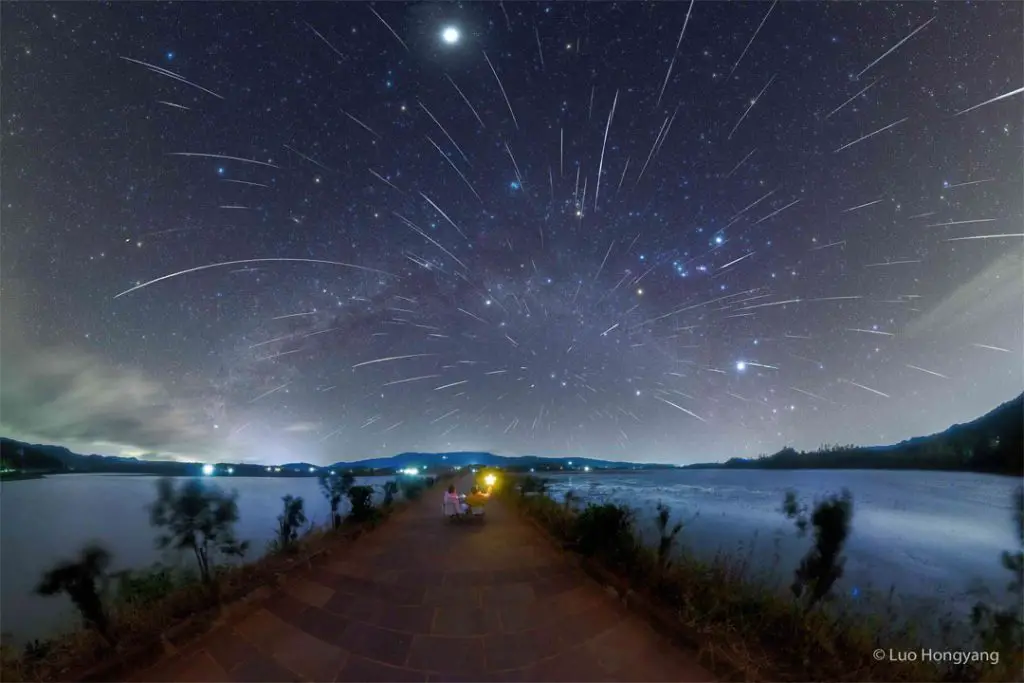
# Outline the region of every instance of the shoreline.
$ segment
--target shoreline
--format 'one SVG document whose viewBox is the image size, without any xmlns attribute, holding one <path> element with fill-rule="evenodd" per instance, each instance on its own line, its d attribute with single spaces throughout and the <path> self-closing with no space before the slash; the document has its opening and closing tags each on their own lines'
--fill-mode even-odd
<svg viewBox="0 0 1024 683">
<path fill-rule="evenodd" d="M 233 614 L 278 586 L 292 570 L 312 567 L 340 549 L 345 554 L 357 539 L 387 522 L 444 479 L 440 477 L 421 480 L 419 485 L 399 489 L 392 502 L 373 500 L 363 516 L 355 517 L 351 509 L 339 527 L 312 524 L 285 549 L 271 542 L 260 554 L 240 562 L 228 562 L 224 556 L 213 566 L 212 581 L 204 585 L 191 563 L 191 552 L 177 565 L 154 564 L 104 575 L 111 580 L 112 592 L 100 592 L 104 608 L 109 614 L 111 639 L 106 639 L 83 623 L 77 609 L 78 625 L 71 624 L 44 638 L 15 639 L 9 631 L 0 646 L 0 680 L 116 680 L 125 667 L 138 668 L 141 662 L 154 661 L 165 655 L 169 644 L 173 650 Z"/>
<path fill-rule="evenodd" d="M 850 598 L 838 595 L 810 610 L 789 592 L 772 586 L 751 569 L 750 559 L 734 553 L 716 555 L 713 560 L 698 559 L 689 547 L 675 544 L 676 529 L 662 550 L 657 539 L 646 538 L 641 529 L 649 520 L 627 505 L 604 500 L 587 503 L 581 499 L 558 503 L 541 488 L 508 492 L 509 500 L 555 545 L 562 548 L 624 604 L 671 637 L 709 654 L 706 664 L 726 680 L 774 680 L 781 681 L 844 680 L 886 681 L 893 680 L 1019 680 L 1024 642 L 1007 643 L 994 634 L 992 617 L 998 611 L 1016 627 L 1011 638 L 1021 639 L 1021 610 L 1010 601 L 1009 607 L 987 606 L 988 616 L 975 625 L 969 617 L 947 619 L 953 629 L 944 631 L 944 618 L 932 638 L 915 629 L 914 620 L 936 616 L 899 612 L 902 602 L 897 593 L 868 613 L 853 608 Z M 934 662 L 922 657 L 888 658 L 875 655 L 883 645 L 892 653 L 989 651 L 989 658 Z M 661 527 L 662 542 L 671 527 L 667 516 Z M 993 565 L 1000 563 L 998 555 L 992 556 Z M 540 480 L 544 478 L 524 477 L 519 480 Z"/>
</svg>

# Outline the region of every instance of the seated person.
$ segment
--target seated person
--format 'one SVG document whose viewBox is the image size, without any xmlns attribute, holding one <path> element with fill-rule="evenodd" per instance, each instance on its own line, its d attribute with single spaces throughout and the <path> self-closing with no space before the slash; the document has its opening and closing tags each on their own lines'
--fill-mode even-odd
<svg viewBox="0 0 1024 683">
<path fill-rule="evenodd" d="M 475 485 L 471 490 L 471 493 L 466 498 L 466 503 L 471 507 L 481 507 L 487 502 L 487 496 L 480 491 Z"/>
<path fill-rule="evenodd" d="M 458 494 L 454 485 L 450 485 L 444 496 L 444 500 L 445 504 L 453 504 L 457 513 L 464 513 L 468 511 L 468 506 Z"/>
<path fill-rule="evenodd" d="M 444 495 L 444 502 L 446 505 L 450 504 L 454 505 L 456 510 L 459 510 L 461 501 L 454 485 L 450 485 Z"/>
</svg>

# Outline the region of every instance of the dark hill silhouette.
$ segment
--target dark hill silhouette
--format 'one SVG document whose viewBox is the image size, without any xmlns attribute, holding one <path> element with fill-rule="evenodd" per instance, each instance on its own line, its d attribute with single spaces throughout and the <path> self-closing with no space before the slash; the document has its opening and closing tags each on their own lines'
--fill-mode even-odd
<svg viewBox="0 0 1024 683">
<path fill-rule="evenodd" d="M 944 431 L 928 436 L 912 438 L 890 446 L 861 447 L 855 446 L 823 446 L 820 450 L 804 452 L 787 447 L 774 454 L 754 459 L 733 458 L 724 463 L 708 463 L 688 466 L 693 468 L 762 469 L 898 469 L 966 471 L 1016 476 L 1024 476 L 1024 393 L 984 415 L 967 423 L 953 425 Z"/>
<path fill-rule="evenodd" d="M 61 471 L 65 469 L 64 463 L 58 458 L 49 453 L 45 449 L 6 439 L 0 439 L 0 464 L 3 469 L 26 471 L 51 472 Z"/>
<path fill-rule="evenodd" d="M 501 467 L 505 469 L 540 470 L 580 469 L 586 467 L 593 469 L 652 469 L 676 467 L 672 465 L 633 463 L 586 458 L 572 458 L 546 457 L 533 455 L 517 456 L 507 456 L 497 455 L 487 452 L 466 452 L 432 453 L 405 452 L 389 457 L 347 462 L 338 462 L 331 466 L 337 468 L 361 467 L 368 468 L 394 468 L 403 469 L 413 467 L 439 468 L 461 466 Z"/>
<path fill-rule="evenodd" d="M 217 463 L 217 473 L 248 477 L 315 477 L 326 471 L 348 470 L 358 475 L 384 475 L 412 467 L 434 471 L 454 467 L 493 466 L 516 470 L 554 471 L 589 467 L 593 469 L 635 469 L 668 468 L 674 466 L 615 462 L 584 458 L 548 458 L 537 456 L 502 456 L 484 452 L 458 452 L 454 453 L 402 453 L 393 456 L 319 466 L 304 462 L 288 463 L 272 466 L 260 464 L 232 463 Z M 101 473 L 146 474 L 170 476 L 195 476 L 201 474 L 204 463 L 174 461 L 117 456 L 81 455 L 61 446 L 35 445 L 0 437 L 4 468 L 43 473 Z"/>
<path fill-rule="evenodd" d="M 973 421 L 954 425 L 942 432 L 929 436 L 912 438 L 891 446 L 866 447 L 850 446 L 825 446 L 816 451 L 800 452 L 787 447 L 774 454 L 754 459 L 734 458 L 724 463 L 707 463 L 686 466 L 692 468 L 767 469 L 903 469 L 969 471 L 1020 476 L 1024 475 L 1024 398 L 1023 394 Z M 350 470 L 359 475 L 388 474 L 411 467 L 426 468 L 431 471 L 453 467 L 490 466 L 513 470 L 555 471 L 588 467 L 595 470 L 624 469 L 663 469 L 677 467 L 673 465 L 631 463 L 585 458 L 562 458 L 531 455 L 505 456 L 483 452 L 423 453 L 407 452 L 388 457 L 336 463 L 325 468 L 302 462 L 271 466 L 261 464 L 217 463 L 217 472 L 237 476 L 283 477 L 313 477 L 327 470 Z M 4 468 L 43 473 L 82 472 L 195 476 L 202 472 L 203 463 L 97 455 L 80 455 L 60 446 L 30 444 L 0 437 L 0 447 Z"/>
</svg>

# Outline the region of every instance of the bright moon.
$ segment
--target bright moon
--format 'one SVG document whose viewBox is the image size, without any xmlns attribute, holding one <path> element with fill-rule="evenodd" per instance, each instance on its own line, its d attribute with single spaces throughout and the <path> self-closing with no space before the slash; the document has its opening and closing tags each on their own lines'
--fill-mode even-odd
<svg viewBox="0 0 1024 683">
<path fill-rule="evenodd" d="M 460 37 L 460 33 L 456 28 L 452 27 L 448 27 L 443 30 L 442 37 L 445 43 L 450 44 L 454 44 L 458 42 Z"/>
</svg>

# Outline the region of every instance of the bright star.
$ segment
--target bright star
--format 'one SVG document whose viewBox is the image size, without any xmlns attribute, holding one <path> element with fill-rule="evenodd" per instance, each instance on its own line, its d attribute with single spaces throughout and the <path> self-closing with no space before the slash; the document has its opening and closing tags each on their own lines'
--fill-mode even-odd
<svg viewBox="0 0 1024 683">
<path fill-rule="evenodd" d="M 746 364 L 744 361 L 740 361 L 736 363 L 736 369 L 741 372 L 745 370 L 746 366 Z"/>
<path fill-rule="evenodd" d="M 454 27 L 446 27 L 442 33 L 442 38 L 445 43 L 450 44 L 456 44 L 460 39 L 460 32 Z"/>
</svg>

